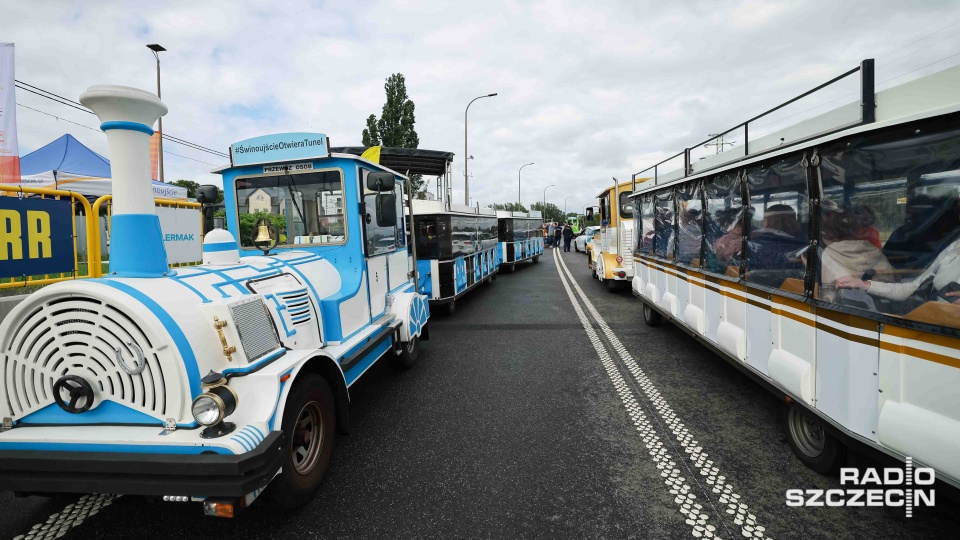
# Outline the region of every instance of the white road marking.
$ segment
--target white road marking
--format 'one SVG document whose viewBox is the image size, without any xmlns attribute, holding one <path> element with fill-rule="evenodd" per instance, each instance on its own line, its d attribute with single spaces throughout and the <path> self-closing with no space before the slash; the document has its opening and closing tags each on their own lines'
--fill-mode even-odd
<svg viewBox="0 0 960 540">
<path fill-rule="evenodd" d="M 677 441 L 705 479 L 705 483 L 712 486 L 712 492 L 718 495 L 719 502 L 727 507 L 725 511 L 733 519 L 733 523 L 740 527 L 744 538 L 769 539 L 765 534 L 766 528 L 758 524 L 758 519 L 741 500 L 741 496 L 736 493 L 725 477 L 692 435 L 620 341 L 609 327 L 575 280 L 561 257 L 558 264 L 558 269 L 567 276 L 582 301 L 605 336 L 609 341 L 662 419 Z"/>
<path fill-rule="evenodd" d="M 68 504 L 61 512 L 52 515 L 44 522 L 33 525 L 30 531 L 23 535 L 16 536 L 13 540 L 35 540 L 61 538 L 72 528 L 80 525 L 88 518 L 96 514 L 103 508 L 110 505 L 119 496 L 90 494 L 81 496 L 75 503 Z"/>
<path fill-rule="evenodd" d="M 560 272 L 561 280 L 571 302 L 579 319 L 628 413 L 640 433 L 649 454 L 660 471 L 668 490 L 674 497 L 674 501 L 683 516 L 687 525 L 691 526 L 691 534 L 698 538 L 717 538 L 715 526 L 708 523 L 709 517 L 700 503 L 696 502 L 696 498 L 677 465 L 675 459 L 661 441 L 654 427 L 648 419 L 629 384 L 625 380 L 577 301 L 564 274 Z M 555 259 L 559 258 L 559 254 L 554 250 Z"/>
</svg>

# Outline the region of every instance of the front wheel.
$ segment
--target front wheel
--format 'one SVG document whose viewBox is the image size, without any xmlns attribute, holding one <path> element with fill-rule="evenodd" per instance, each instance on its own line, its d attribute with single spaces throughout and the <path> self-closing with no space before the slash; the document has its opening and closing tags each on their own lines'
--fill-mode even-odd
<svg viewBox="0 0 960 540">
<path fill-rule="evenodd" d="M 608 279 L 610 280 L 606 280 L 607 288 L 608 292 L 612 293 L 616 291 L 618 287 L 617 281 L 612 279 Z"/>
<path fill-rule="evenodd" d="M 538 263 L 539 261 L 539 256 L 536 256 L 532 258 L 532 262 L 534 263 Z"/>
<path fill-rule="evenodd" d="M 578 244 L 574 243 L 574 246 L 575 252 L 580 252 Z"/>
<path fill-rule="evenodd" d="M 451 301 L 445 305 L 446 314 L 448 315 L 452 315 L 454 314 L 456 310 L 456 306 L 455 301 Z"/>
<path fill-rule="evenodd" d="M 401 371 L 411 368 L 416 362 L 419 356 L 420 345 L 418 336 L 412 336 L 410 341 L 401 344 L 403 348 L 401 354 L 393 356 L 391 364 L 394 369 Z"/>
<path fill-rule="evenodd" d="M 662 315 L 656 311 L 648 304 L 644 303 L 643 306 L 643 313 L 644 321 L 646 325 L 651 327 L 655 327 L 660 325 L 662 321 Z"/>
<path fill-rule="evenodd" d="M 281 425 L 285 436 L 284 446 L 285 458 L 281 472 L 272 482 L 266 494 L 277 506 L 290 510 L 298 508 L 308 502 L 322 482 L 332 457 L 336 428 L 336 419 L 333 394 L 326 380 L 317 374 L 305 374 L 296 381 L 287 399 Z"/>
<path fill-rule="evenodd" d="M 830 474 L 836 471 L 842 463 L 843 455 L 843 445 L 825 430 L 819 419 L 795 405 L 791 405 L 787 411 L 786 420 L 789 443 L 795 454 L 805 465 L 813 470 L 822 474 Z"/>
</svg>

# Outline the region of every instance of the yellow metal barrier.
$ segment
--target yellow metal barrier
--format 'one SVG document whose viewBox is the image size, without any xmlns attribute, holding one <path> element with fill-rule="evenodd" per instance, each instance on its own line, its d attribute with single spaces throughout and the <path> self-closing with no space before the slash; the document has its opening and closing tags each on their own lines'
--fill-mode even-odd
<svg viewBox="0 0 960 540">
<path fill-rule="evenodd" d="M 83 195 L 70 191 L 64 190 L 0 185 L 0 196 L 12 196 L 39 195 L 41 199 L 51 198 L 59 200 L 65 197 L 71 198 L 74 250 L 74 269 L 73 273 L 44 274 L 33 276 L 24 275 L 22 280 L 13 279 L 9 282 L 0 282 L 0 289 L 44 285 L 61 281 L 83 278 L 100 276 L 100 264 L 92 264 L 94 253 L 99 257 L 99 235 L 96 229 L 96 221 L 90 204 Z M 85 219 L 85 234 L 88 253 L 86 266 L 82 271 L 77 252 L 77 241 L 76 206 L 79 202 L 83 210 Z"/>
<path fill-rule="evenodd" d="M 202 209 L 201 203 L 174 199 L 155 198 L 155 205 L 159 207 L 182 208 L 191 208 Z M 110 227 L 112 211 L 112 195 L 108 194 L 100 197 L 95 201 L 92 208 L 95 215 L 99 217 L 101 207 L 106 204 L 107 226 L 107 233 L 110 234 Z M 101 252 L 99 244 L 99 235 L 97 235 L 98 244 L 96 252 L 93 256 L 96 259 L 91 259 L 102 276 L 103 270 Z M 179 263 L 171 265 L 172 267 L 199 265 L 199 261 L 193 263 Z M 200 221 L 200 230 L 203 231 L 203 217 L 201 212 Z"/>
</svg>

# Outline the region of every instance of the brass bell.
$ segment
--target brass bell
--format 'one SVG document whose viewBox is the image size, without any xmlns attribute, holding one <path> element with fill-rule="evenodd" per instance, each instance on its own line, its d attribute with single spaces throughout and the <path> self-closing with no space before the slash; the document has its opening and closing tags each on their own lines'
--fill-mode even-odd
<svg viewBox="0 0 960 540">
<path fill-rule="evenodd" d="M 265 242 L 271 242 L 272 238 L 270 234 L 269 227 L 265 220 L 261 220 L 258 226 L 258 234 L 255 240 L 256 243 Z"/>
</svg>

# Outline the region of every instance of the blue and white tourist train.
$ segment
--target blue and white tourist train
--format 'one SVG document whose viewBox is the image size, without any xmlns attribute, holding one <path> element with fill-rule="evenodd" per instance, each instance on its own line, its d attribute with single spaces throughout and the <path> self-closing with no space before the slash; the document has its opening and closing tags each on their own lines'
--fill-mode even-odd
<svg viewBox="0 0 960 540">
<path fill-rule="evenodd" d="M 495 279 L 502 260 L 498 242 L 498 222 L 496 211 L 436 201 L 414 200 L 412 205 L 413 211 L 413 229 L 415 233 L 417 265 L 419 277 L 418 291 L 427 296 L 432 304 L 444 306 L 448 313 L 453 313 L 458 299 L 478 285 Z"/>
<path fill-rule="evenodd" d="M 399 368 L 410 367 L 418 357 L 421 338 L 427 340 L 428 298 L 416 291 L 402 208 L 402 175 L 354 155 L 330 153 L 325 134 L 291 133 L 254 138 L 231 145 L 231 166 L 222 169 L 227 229 L 214 229 L 204 237 L 202 266 L 169 269 L 150 185 L 149 139 L 154 122 L 168 110 L 155 95 L 127 87 L 95 86 L 79 99 L 99 117 L 111 147 L 114 203 L 109 277 L 51 284 L 23 301 L 0 323 L 0 419 L 0 489 L 25 493 L 110 493 L 152 496 L 166 500 L 203 502 L 207 515 L 232 516 L 264 491 L 283 507 L 295 507 L 308 501 L 326 473 L 337 432 L 347 431 L 350 388 L 377 360 L 386 359 Z M 200 201 L 214 202 L 206 188 Z"/>
<path fill-rule="evenodd" d="M 509 211 L 497 211 L 498 225 L 498 235 L 502 257 L 501 265 L 509 272 L 515 271 L 516 263 L 528 260 L 537 263 L 544 250 L 543 223 L 540 211 L 523 212 Z"/>
</svg>

